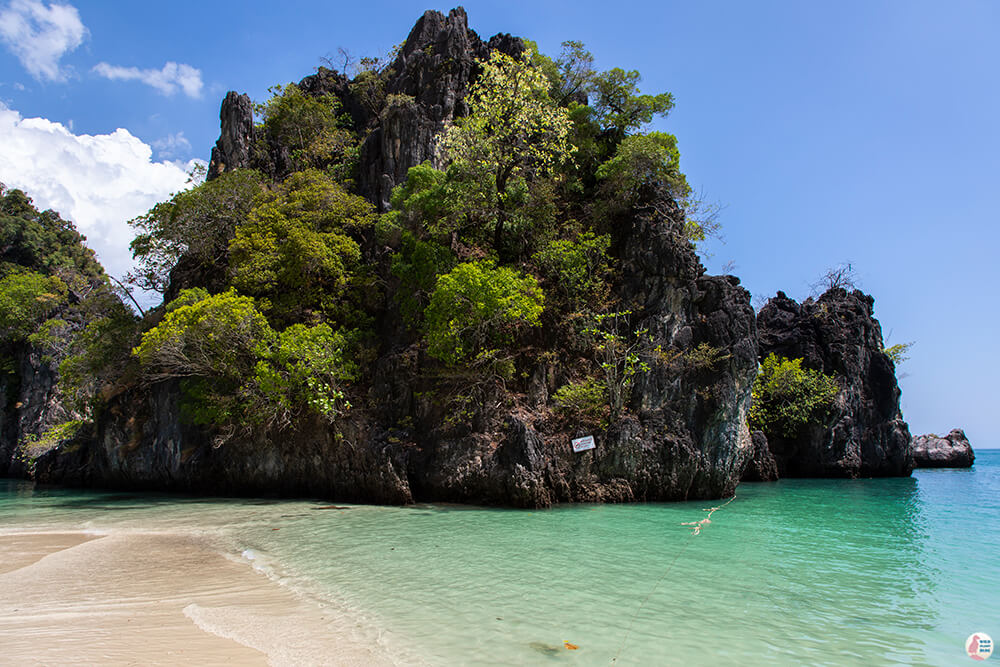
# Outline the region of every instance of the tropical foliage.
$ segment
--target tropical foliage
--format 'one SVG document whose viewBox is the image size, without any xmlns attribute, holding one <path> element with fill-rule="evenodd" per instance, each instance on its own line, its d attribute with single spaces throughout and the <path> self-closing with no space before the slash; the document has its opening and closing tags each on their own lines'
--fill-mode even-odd
<svg viewBox="0 0 1000 667">
<path fill-rule="evenodd" d="M 840 388 L 835 379 L 821 372 L 802 367 L 802 359 L 787 359 L 771 353 L 762 363 L 752 390 L 752 405 L 750 413 L 750 424 L 752 428 L 787 437 L 794 437 L 807 425 L 813 423 L 823 423 L 828 416 Z"/>
<path fill-rule="evenodd" d="M 544 296 L 534 277 L 524 275 L 508 267 L 496 267 L 492 261 L 479 261 L 460 264 L 439 278 L 425 313 L 427 349 L 430 355 L 449 364 L 472 361 L 478 354 L 496 347 L 512 344 L 526 328 L 537 326 L 544 307 Z"/>
</svg>

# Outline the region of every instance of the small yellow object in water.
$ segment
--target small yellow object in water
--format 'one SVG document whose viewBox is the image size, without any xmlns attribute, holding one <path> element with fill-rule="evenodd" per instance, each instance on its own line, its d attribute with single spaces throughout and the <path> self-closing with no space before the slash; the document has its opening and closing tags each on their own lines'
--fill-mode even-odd
<svg viewBox="0 0 1000 667">
<path fill-rule="evenodd" d="M 571 650 L 576 650 L 580 647 L 576 645 L 564 640 L 564 644 L 566 649 Z"/>
</svg>

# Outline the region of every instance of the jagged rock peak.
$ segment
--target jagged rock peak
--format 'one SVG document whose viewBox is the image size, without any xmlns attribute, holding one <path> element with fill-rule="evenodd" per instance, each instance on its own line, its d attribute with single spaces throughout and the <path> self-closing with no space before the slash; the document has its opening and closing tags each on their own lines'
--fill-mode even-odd
<svg viewBox="0 0 1000 667">
<path fill-rule="evenodd" d="M 801 358 L 803 366 L 835 376 L 841 389 L 836 398 L 833 417 L 828 425 L 812 425 L 794 437 L 768 432 L 767 438 L 781 477 L 845 477 L 908 476 L 913 469 L 913 458 L 909 431 L 899 409 L 900 394 L 893 363 L 884 352 L 880 323 L 873 316 L 873 297 L 856 290 L 851 292 L 834 287 L 816 299 L 809 298 L 800 305 L 780 292 L 763 307 L 757 317 L 761 359 L 772 353 L 791 359 Z"/>
<path fill-rule="evenodd" d="M 344 74 L 325 68 L 301 80 L 298 85 L 308 95 L 332 94 L 339 100 L 364 138 L 360 152 L 357 189 L 383 210 L 389 209 L 390 190 L 405 179 L 408 169 L 428 160 L 440 166 L 435 139 L 449 121 L 468 114 L 465 97 L 480 68 L 479 64 L 493 49 L 512 55 L 521 54 L 525 48 L 523 41 L 508 34 L 497 34 L 486 43 L 469 27 L 465 10 L 459 6 L 446 15 L 429 9 L 418 19 L 392 65 L 384 71 L 386 96 L 393 96 L 394 104 L 376 108 L 361 101 Z M 248 96 L 230 92 L 223 102 L 221 112 L 221 136 L 213 150 L 208 176 L 211 180 L 226 171 L 243 167 L 270 168 L 254 155 L 253 106 Z M 270 166 L 277 178 L 283 175 L 283 160 L 277 159 Z"/>
<path fill-rule="evenodd" d="M 945 436 L 941 437 L 934 434 L 920 435 L 913 438 L 914 462 L 918 468 L 943 467 L 971 467 L 976 459 L 970 443 L 962 429 L 954 429 Z"/>
<path fill-rule="evenodd" d="M 212 150 L 207 176 L 208 180 L 214 179 L 226 171 L 249 166 L 254 138 L 253 104 L 248 95 L 229 91 L 223 100 L 220 111 L 221 132 L 218 140 Z"/>
<path fill-rule="evenodd" d="M 468 25 L 467 15 L 463 7 L 457 7 L 449 12 L 447 18 L 440 12 L 433 10 L 427 10 L 418 20 L 411 30 L 399 55 L 404 59 L 412 55 L 415 51 L 422 50 L 430 46 L 441 46 L 445 49 L 457 47 L 463 45 L 467 46 L 471 43 Z M 462 51 L 456 51 L 450 55 L 458 55 Z M 471 33 L 474 38 L 476 33 Z"/>
</svg>

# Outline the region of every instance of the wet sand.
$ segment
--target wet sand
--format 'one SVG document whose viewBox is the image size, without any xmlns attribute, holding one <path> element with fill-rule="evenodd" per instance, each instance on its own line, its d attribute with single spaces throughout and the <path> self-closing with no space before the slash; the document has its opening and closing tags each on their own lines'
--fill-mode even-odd
<svg viewBox="0 0 1000 667">
<path fill-rule="evenodd" d="M 369 665 L 392 664 L 378 647 L 365 642 L 359 625 L 341 612 L 297 596 L 244 563 L 231 560 L 198 538 L 174 534 L 116 533 L 101 536 L 82 533 L 23 533 L 0 535 L 0 663 L 24 665 Z"/>
</svg>

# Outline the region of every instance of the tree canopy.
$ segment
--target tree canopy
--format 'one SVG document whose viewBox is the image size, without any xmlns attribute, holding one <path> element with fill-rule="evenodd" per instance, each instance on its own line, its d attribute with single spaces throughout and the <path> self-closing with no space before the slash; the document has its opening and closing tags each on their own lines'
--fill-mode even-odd
<svg viewBox="0 0 1000 667">
<path fill-rule="evenodd" d="M 481 199 L 493 203 L 494 223 L 493 246 L 496 251 L 502 252 L 504 229 L 513 201 L 517 196 L 515 185 L 523 186 L 523 181 L 545 175 L 571 157 L 572 149 L 568 139 L 571 124 L 566 109 L 555 104 L 549 96 L 550 83 L 543 73 L 526 58 L 515 58 L 494 50 L 471 90 L 469 98 L 470 115 L 455 124 L 445 135 L 444 144 L 448 157 L 453 161 L 461 163 L 469 170 L 472 179 L 482 190 Z"/>
<path fill-rule="evenodd" d="M 238 225 L 243 222 L 263 192 L 264 178 L 258 171 L 243 169 L 223 173 L 217 178 L 176 194 L 167 201 L 157 204 L 150 211 L 128 222 L 137 232 L 130 246 L 138 267 L 130 276 L 130 281 L 142 289 L 165 292 L 169 284 L 169 273 L 183 255 L 201 267 L 222 267 L 228 263 L 228 248 Z"/>
<path fill-rule="evenodd" d="M 361 257 L 360 247 L 354 235 L 375 222 L 375 208 L 360 196 L 349 194 L 325 172 L 311 169 L 295 173 L 260 199 L 259 204 L 250 211 L 245 223 L 239 226 L 230 245 L 232 284 L 244 294 L 268 300 L 275 316 L 291 323 L 311 311 L 327 311 L 337 299 L 350 278 Z"/>
<path fill-rule="evenodd" d="M 449 364 L 457 364 L 471 361 L 480 353 L 493 347 L 511 344 L 518 333 L 529 327 L 537 326 L 544 306 L 544 296 L 534 277 L 524 275 L 508 267 L 496 267 L 492 261 L 464 262 L 439 278 L 426 311 L 426 338 L 429 354 Z"/>
</svg>

